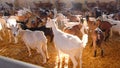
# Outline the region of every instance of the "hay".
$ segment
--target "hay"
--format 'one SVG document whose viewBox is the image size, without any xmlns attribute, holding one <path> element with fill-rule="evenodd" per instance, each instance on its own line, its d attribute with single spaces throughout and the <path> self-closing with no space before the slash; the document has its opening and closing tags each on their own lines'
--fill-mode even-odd
<svg viewBox="0 0 120 68">
<path fill-rule="evenodd" d="M 83 54 L 82 61 L 83 59 L 83 68 L 120 68 L 120 58 L 119 60 L 120 54 L 120 36 L 114 34 L 110 39 L 110 40 L 106 42 L 103 44 L 105 51 L 105 57 L 103 58 L 100 57 L 100 53 L 97 53 L 97 57 L 95 59 L 93 56 L 93 49 L 90 47 L 91 39 L 89 39 L 89 43 L 88 43 L 86 48 L 84 49 Z M 53 68 L 55 67 L 56 55 L 57 55 L 54 45 L 53 47 L 53 43 L 48 43 L 48 52 L 50 57 L 49 61 L 45 64 L 43 65 L 42 62 L 42 57 L 34 50 L 32 50 L 32 54 L 29 58 L 28 53 L 28 52 L 26 47 L 24 43 L 21 41 L 20 40 L 18 44 L 10 43 L 8 43 L 8 40 L 4 40 L 6 41 L 0 41 L 0 55 L 12 58 L 26 62 L 41 66 L 43 66 L 46 68 Z M 72 63 L 73 62 L 69 61 L 69 68 L 72 68 Z M 6 37 L 5 37 L 3 38 L 8 38 Z"/>
</svg>

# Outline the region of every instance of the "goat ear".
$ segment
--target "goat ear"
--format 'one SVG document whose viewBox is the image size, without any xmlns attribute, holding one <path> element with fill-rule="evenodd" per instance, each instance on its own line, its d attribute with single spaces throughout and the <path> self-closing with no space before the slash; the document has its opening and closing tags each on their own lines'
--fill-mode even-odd
<svg viewBox="0 0 120 68">
<path fill-rule="evenodd" d="M 11 30 L 11 28 L 6 28 L 9 30 Z"/>
</svg>

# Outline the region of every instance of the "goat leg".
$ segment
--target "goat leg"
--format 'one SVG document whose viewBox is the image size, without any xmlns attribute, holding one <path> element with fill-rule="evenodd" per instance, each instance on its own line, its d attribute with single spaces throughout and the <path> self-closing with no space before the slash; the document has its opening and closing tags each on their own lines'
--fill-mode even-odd
<svg viewBox="0 0 120 68">
<path fill-rule="evenodd" d="M 93 45 L 93 41 L 90 45 L 91 48 Z"/>
<path fill-rule="evenodd" d="M 104 52 L 102 48 L 101 53 L 101 57 L 103 57 L 103 54 Z"/>
<path fill-rule="evenodd" d="M 95 49 L 94 53 L 94 57 L 96 57 L 96 55 L 97 51 Z"/>
</svg>

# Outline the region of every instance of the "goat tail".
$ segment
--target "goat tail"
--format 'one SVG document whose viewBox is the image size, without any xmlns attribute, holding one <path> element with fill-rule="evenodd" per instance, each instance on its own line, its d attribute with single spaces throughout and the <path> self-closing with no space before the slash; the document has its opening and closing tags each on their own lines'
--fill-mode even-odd
<svg viewBox="0 0 120 68">
<path fill-rule="evenodd" d="M 82 38 L 83 46 L 84 47 L 85 47 L 88 41 L 88 35 L 86 34 L 84 34 Z"/>
</svg>

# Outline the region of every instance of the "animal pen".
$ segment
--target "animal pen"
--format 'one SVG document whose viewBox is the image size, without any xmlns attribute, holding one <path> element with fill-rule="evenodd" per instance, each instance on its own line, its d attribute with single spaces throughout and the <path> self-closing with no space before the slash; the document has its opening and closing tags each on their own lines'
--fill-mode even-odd
<svg viewBox="0 0 120 68">
<path fill-rule="evenodd" d="M 120 58 L 119 60 L 120 54 L 120 0 L 0 0 L 0 68 L 120 68 Z M 105 23 L 103 22 L 106 21 L 111 25 L 112 25 L 106 32 L 101 23 Z M 42 42 L 47 42 L 47 46 L 41 45 L 44 43 Z M 106 34 L 110 36 L 106 40 L 105 38 Z M 39 35 L 39 31 L 43 33 L 43 35 Z M 100 40 L 101 40 L 101 36 L 100 35 L 102 32 L 102 43 Z M 19 31 L 23 31 L 27 32 L 25 34 L 21 32 Z M 103 51 L 103 55 L 101 57 L 101 51 Z M 46 58 L 45 56 L 47 51 L 48 55 Z M 97 12 L 100 13 L 97 18 Z M 99 40 L 101 44 L 99 47 Z M 101 22 L 100 23 L 97 21 L 101 20 Z M 43 36 L 44 38 L 46 40 L 43 40 Z M 31 51 L 31 53 L 28 52 Z M 11 20 L 13 21 L 8 21 Z M 104 33 L 107 32 L 109 33 Z M 89 41 L 84 41 L 87 40 Z M 79 53 L 80 55 L 77 54 Z"/>
</svg>

